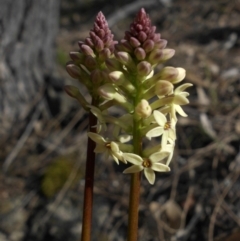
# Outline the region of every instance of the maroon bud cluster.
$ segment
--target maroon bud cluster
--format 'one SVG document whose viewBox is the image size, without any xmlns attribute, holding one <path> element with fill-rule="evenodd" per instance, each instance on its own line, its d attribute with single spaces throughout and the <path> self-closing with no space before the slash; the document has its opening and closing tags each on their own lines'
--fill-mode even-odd
<svg viewBox="0 0 240 241">
<path fill-rule="evenodd" d="M 153 40 L 151 41 L 156 42 L 159 40 L 160 40 L 160 34 L 156 34 L 155 31 L 156 31 L 156 27 L 151 25 L 151 21 L 149 17 L 146 13 L 144 9 L 142 8 L 138 13 L 135 19 L 131 25 L 130 26 L 130 31 L 126 31 L 125 34 L 125 39 L 131 43 L 134 42 L 140 42 L 142 45 L 145 41 L 149 40 Z"/>
<path fill-rule="evenodd" d="M 84 42 L 79 42 L 79 45 L 80 49 L 84 54 L 93 56 L 96 55 L 100 55 L 102 59 L 106 59 L 110 57 L 114 50 L 114 46 L 117 42 L 113 40 L 113 33 L 112 35 L 110 28 L 109 30 L 108 24 L 102 12 L 99 12 L 97 16 L 96 17 L 93 29 L 91 30 L 88 38 L 86 38 Z"/>
<path fill-rule="evenodd" d="M 100 85 L 109 80 L 108 73 L 104 70 L 103 63 L 112 57 L 114 50 L 114 46 L 117 42 L 113 40 L 113 35 L 103 14 L 99 12 L 95 20 L 94 25 L 92 30 L 90 30 L 89 37 L 86 38 L 85 41 L 79 41 L 78 44 L 80 49 L 79 52 L 70 52 L 70 57 L 72 61 L 68 62 L 66 66 L 67 71 L 71 77 L 77 79 L 88 88 L 90 92 L 97 86 L 95 85 Z"/>
<path fill-rule="evenodd" d="M 155 33 L 156 27 L 151 25 L 151 21 L 149 17 L 146 13 L 143 7 L 138 13 L 132 24 L 130 26 L 130 30 L 125 32 L 125 37 L 120 43 L 116 45 L 116 51 L 122 52 L 123 51 L 129 53 L 136 64 L 142 61 L 142 65 L 137 68 L 138 74 L 142 75 L 144 73 L 149 71 L 143 71 L 143 65 L 146 64 L 145 69 L 149 69 L 149 64 L 154 65 L 164 62 L 174 54 L 174 50 L 168 51 L 164 50 L 167 44 L 167 40 L 161 39 L 161 35 L 159 33 Z M 127 64 L 125 68 L 128 68 Z"/>
</svg>

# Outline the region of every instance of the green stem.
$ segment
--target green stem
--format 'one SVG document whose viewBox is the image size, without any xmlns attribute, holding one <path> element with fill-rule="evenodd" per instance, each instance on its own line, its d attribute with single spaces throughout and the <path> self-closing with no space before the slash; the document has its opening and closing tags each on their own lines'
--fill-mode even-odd
<svg viewBox="0 0 240 241">
<path fill-rule="evenodd" d="M 93 196 L 94 175 L 95 165 L 95 155 L 94 150 L 96 145 L 94 141 L 89 138 L 88 137 L 87 156 L 86 162 L 85 179 L 84 201 L 83 205 L 82 232 L 81 241 L 90 241 L 91 239 L 92 214 Z M 97 119 L 90 111 L 89 116 L 89 131 L 95 133 L 96 133 L 96 127 L 92 127 L 97 125 Z M 93 99 L 92 104 L 93 106 L 97 106 L 97 101 Z"/>
<path fill-rule="evenodd" d="M 140 195 L 140 188 L 141 172 L 137 173 L 132 174 L 131 179 L 130 195 L 129 204 L 129 211 L 128 228 L 128 232 L 127 241 L 137 241 L 138 235 L 138 214 Z M 140 130 L 140 122 L 135 120 L 134 121 L 133 139 L 134 153 L 140 155 L 141 155 L 142 147 L 142 142 Z"/>
</svg>

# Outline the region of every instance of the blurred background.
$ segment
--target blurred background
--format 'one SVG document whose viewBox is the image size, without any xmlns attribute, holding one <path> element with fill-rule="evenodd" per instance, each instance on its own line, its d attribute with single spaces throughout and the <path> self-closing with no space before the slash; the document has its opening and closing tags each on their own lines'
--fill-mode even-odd
<svg viewBox="0 0 240 241">
<path fill-rule="evenodd" d="M 104 13 L 117 40 L 121 39 L 140 8 L 144 7 L 163 38 L 168 40 L 168 47 L 176 50 L 175 56 L 165 65 L 186 68 L 187 74 L 185 81 L 195 85 L 190 90 L 190 104 L 183 107 L 189 117 L 179 119 L 177 130 L 178 136 L 170 173 L 158 174 L 156 182 L 152 187 L 143 177 L 141 192 L 139 231 L 139 241 L 227 241 L 240 240 L 240 67 L 240 0 L 217 0 L 153 0 L 143 1 L 71 0 L 9 1 L 0 0 L 0 166 L 0 241 L 41 241 L 45 240 L 62 241 L 78 241 L 81 233 L 81 215 L 84 181 L 84 165 L 86 154 L 86 146 L 87 114 L 76 102 L 64 93 L 63 88 L 65 84 L 79 85 L 65 72 L 65 64 L 69 59 L 69 51 L 78 51 L 78 41 L 86 39 L 93 24 L 96 15 L 100 10 Z M 99 159 L 96 168 L 93 228 L 93 240 L 104 241 L 123 241 L 126 236 L 129 184 L 130 176 L 121 174 L 124 166 L 116 166 L 113 162 Z M 79 87 L 85 93 L 86 89 Z"/>
</svg>

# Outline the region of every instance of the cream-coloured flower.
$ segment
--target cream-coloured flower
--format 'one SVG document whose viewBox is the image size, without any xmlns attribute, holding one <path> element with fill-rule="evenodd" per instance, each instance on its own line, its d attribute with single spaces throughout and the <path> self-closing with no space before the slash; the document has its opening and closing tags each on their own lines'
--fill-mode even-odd
<svg viewBox="0 0 240 241">
<path fill-rule="evenodd" d="M 125 169 L 123 173 L 135 173 L 144 170 L 144 174 L 150 184 L 154 184 L 155 180 L 155 175 L 154 171 L 161 172 L 165 172 L 170 171 L 170 168 L 166 165 L 159 163 L 162 160 L 171 154 L 168 152 L 156 152 L 151 155 L 147 158 L 143 158 L 138 155 L 131 153 L 123 153 L 123 155 L 124 159 L 135 165 Z"/>
<path fill-rule="evenodd" d="M 185 105 L 189 103 L 189 101 L 187 98 L 188 95 L 189 97 L 189 93 L 184 91 L 187 88 L 192 86 L 192 84 L 190 83 L 186 83 L 176 88 L 173 95 L 173 100 L 171 104 L 169 105 L 170 109 L 170 114 L 172 119 L 173 118 L 176 122 L 177 120 L 176 113 L 180 114 L 181 116 L 186 117 L 187 115 L 183 110 L 181 106 L 181 105 Z"/>
<path fill-rule="evenodd" d="M 91 112 L 97 117 L 98 121 L 96 128 L 97 126 L 97 133 L 99 133 L 102 131 L 100 130 L 106 131 L 107 129 L 106 121 L 105 120 L 105 116 L 107 116 L 107 111 L 102 111 L 98 108 L 92 105 L 88 105 L 87 107 L 89 107 Z"/>
<path fill-rule="evenodd" d="M 135 108 L 135 112 L 137 116 L 137 117 L 142 118 L 146 118 L 150 116 L 152 112 L 152 110 L 147 100 L 143 99 L 142 99 Z"/>
<path fill-rule="evenodd" d="M 168 167 L 172 159 L 174 153 L 175 141 L 172 141 L 170 138 L 169 140 L 169 144 L 168 144 L 161 150 L 164 151 L 168 152 L 170 153 L 165 163 Z"/>
<path fill-rule="evenodd" d="M 169 155 L 167 159 L 162 161 L 159 161 L 162 163 L 168 166 L 169 166 L 170 163 L 172 159 L 174 153 L 175 141 L 174 141 L 170 139 L 169 140 L 169 144 L 168 144 L 164 147 L 162 149 L 162 145 L 161 144 L 151 147 L 149 147 L 143 150 L 142 152 L 142 156 L 145 157 L 149 156 L 154 153 L 157 152 L 169 152 Z"/>
<path fill-rule="evenodd" d="M 184 91 L 184 90 L 192 85 L 191 83 L 187 83 L 180 86 L 175 89 L 174 93 L 168 95 L 164 97 L 160 97 L 159 95 L 159 100 L 155 101 L 150 105 L 153 110 L 155 110 L 161 108 L 161 112 L 165 114 L 166 113 L 170 113 L 171 117 L 172 120 L 173 118 L 176 122 L 177 120 L 176 113 L 178 113 L 182 116 L 186 117 L 187 115 L 180 106 L 185 105 L 189 103 L 189 101 L 187 98 L 188 95 L 189 97 L 189 93 Z"/>
<path fill-rule="evenodd" d="M 162 139 L 161 143 L 162 147 L 166 146 L 167 143 L 169 139 L 173 140 L 174 142 L 176 139 L 175 122 L 173 119 L 170 121 L 168 121 L 164 114 L 163 114 L 159 111 L 155 110 L 153 113 L 153 115 L 155 120 L 159 126 L 156 127 L 152 129 L 146 133 L 146 137 L 150 139 L 153 137 L 157 137 L 162 135 Z"/>
<path fill-rule="evenodd" d="M 118 118 L 118 122 L 120 123 L 121 122 L 123 124 L 119 125 L 115 124 L 113 130 L 113 137 L 120 142 L 123 143 L 130 142 L 128 141 L 132 140 L 132 135 L 126 133 L 127 129 L 132 130 L 133 116 L 130 114 L 124 114 Z M 122 129 L 123 125 L 126 125 L 126 128 Z M 131 130 L 130 133 L 132 132 Z M 123 131 L 124 130 L 126 131 Z"/>
<path fill-rule="evenodd" d="M 103 153 L 107 159 L 110 155 L 112 157 L 117 164 L 119 164 L 119 160 L 125 163 L 126 163 L 125 159 L 123 158 L 123 154 L 119 147 L 118 143 L 104 139 L 101 135 L 95 134 L 97 133 L 88 132 L 88 136 L 95 142 L 96 142 L 96 147 L 94 151 L 96 153 Z"/>
</svg>

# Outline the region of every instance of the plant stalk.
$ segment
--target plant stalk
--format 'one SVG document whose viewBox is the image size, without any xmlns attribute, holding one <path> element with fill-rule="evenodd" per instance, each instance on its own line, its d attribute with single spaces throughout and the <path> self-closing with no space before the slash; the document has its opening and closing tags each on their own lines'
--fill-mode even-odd
<svg viewBox="0 0 240 241">
<path fill-rule="evenodd" d="M 84 198 L 83 207 L 82 226 L 82 230 L 81 241 L 91 241 L 92 215 L 93 197 L 94 175 L 95 165 L 95 153 L 94 151 L 96 144 L 94 141 L 89 138 L 88 137 L 87 152 L 86 164 L 85 175 L 85 181 Z M 89 131 L 95 133 L 96 133 L 96 129 L 97 119 L 90 111 L 89 114 Z M 92 104 L 92 105 L 96 106 L 97 101 L 93 99 Z"/>
<path fill-rule="evenodd" d="M 141 172 L 137 173 L 133 173 L 131 176 L 130 196 L 129 199 L 129 207 L 128 226 L 128 230 L 127 241 L 137 241 L 138 235 L 138 217 L 139 217 L 138 213 L 140 196 L 140 190 Z M 136 154 L 141 155 L 142 147 L 142 142 L 140 130 L 140 122 L 134 120 L 133 140 L 134 152 Z"/>
</svg>

